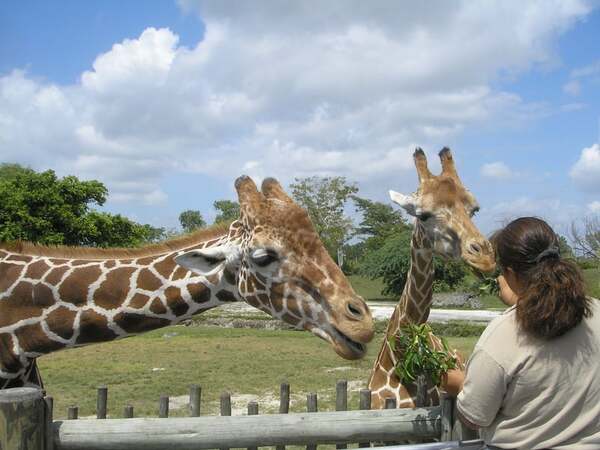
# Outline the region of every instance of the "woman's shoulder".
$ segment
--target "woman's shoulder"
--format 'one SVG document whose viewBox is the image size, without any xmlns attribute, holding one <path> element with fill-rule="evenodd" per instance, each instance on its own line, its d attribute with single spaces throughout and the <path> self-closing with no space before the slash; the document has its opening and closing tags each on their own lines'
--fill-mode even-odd
<svg viewBox="0 0 600 450">
<path fill-rule="evenodd" d="M 488 343 L 488 341 L 492 341 L 503 340 L 510 336 L 514 336 L 517 330 L 516 315 L 516 310 L 515 306 L 511 306 L 490 322 L 480 337 L 477 345 L 482 345 Z"/>
<path fill-rule="evenodd" d="M 513 359 L 520 346 L 519 341 L 519 334 L 516 319 L 515 307 L 513 306 L 504 311 L 502 314 L 492 320 L 488 325 L 480 337 L 475 347 L 476 350 L 482 350 L 495 359 L 497 363 L 504 367 Z"/>
</svg>

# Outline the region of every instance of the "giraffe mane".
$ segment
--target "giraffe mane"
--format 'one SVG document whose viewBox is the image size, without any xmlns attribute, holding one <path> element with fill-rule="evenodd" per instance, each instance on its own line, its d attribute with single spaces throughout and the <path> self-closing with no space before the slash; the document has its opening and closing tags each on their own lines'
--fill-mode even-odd
<svg viewBox="0 0 600 450">
<path fill-rule="evenodd" d="M 198 243 L 217 238 L 227 233 L 230 223 L 228 222 L 223 224 L 219 224 L 184 235 L 173 238 L 165 241 L 136 248 L 103 248 L 68 246 L 58 245 L 54 246 L 42 245 L 26 241 L 0 242 L 0 250 L 3 250 L 23 255 L 51 257 L 73 259 L 104 259 L 154 256 L 159 254 L 182 249 Z"/>
</svg>

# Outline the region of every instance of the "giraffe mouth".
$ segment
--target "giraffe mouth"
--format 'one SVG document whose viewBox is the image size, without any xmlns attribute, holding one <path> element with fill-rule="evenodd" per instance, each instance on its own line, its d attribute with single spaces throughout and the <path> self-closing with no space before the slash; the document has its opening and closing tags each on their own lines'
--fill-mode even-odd
<svg viewBox="0 0 600 450">
<path fill-rule="evenodd" d="M 347 359 L 358 359 L 362 358 L 365 354 L 367 349 L 366 345 L 359 342 L 353 340 L 341 331 L 336 327 L 334 327 L 335 334 L 333 336 L 334 343 L 337 344 L 336 347 L 341 345 L 344 349 L 341 354 L 339 351 L 338 353 Z"/>
</svg>

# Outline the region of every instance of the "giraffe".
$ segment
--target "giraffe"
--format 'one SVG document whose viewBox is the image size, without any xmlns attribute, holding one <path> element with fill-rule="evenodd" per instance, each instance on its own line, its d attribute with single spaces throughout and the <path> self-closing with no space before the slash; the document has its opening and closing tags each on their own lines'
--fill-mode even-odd
<svg viewBox="0 0 600 450">
<path fill-rule="evenodd" d="M 306 212 L 292 201 L 274 178 L 264 179 L 260 192 L 250 177 L 242 176 L 235 181 L 240 207 L 240 218 L 229 225 L 218 226 L 159 244 L 137 249 L 98 249 L 71 247 L 48 247 L 20 242 L 0 245 L 0 389 L 28 385 L 43 386 L 35 362 L 37 357 L 62 349 L 117 339 L 177 323 L 196 314 L 229 302 L 243 301 L 300 329 L 304 329 L 329 342 L 337 354 L 346 359 L 356 359 L 364 356 L 367 343 L 373 338 L 373 321 L 366 303 L 353 290 L 349 282 L 324 248 Z"/>
<path fill-rule="evenodd" d="M 451 151 L 446 147 L 439 152 L 443 172 L 438 176 L 432 175 L 427 166 L 426 156 L 422 149 L 417 148 L 413 156 L 419 179 L 419 187 L 416 193 L 407 196 L 390 190 L 390 198 L 415 219 L 411 243 L 411 264 L 402 294 L 389 322 L 383 343 L 370 375 L 368 386 L 372 393 L 372 409 L 384 408 L 385 398 L 395 398 L 397 407 L 413 407 L 416 385 L 403 386 L 393 370 L 400 355 L 391 350 L 387 340 L 399 332 L 401 326 L 407 323 L 421 324 L 427 321 L 432 301 L 432 289 L 434 278 L 433 253 L 449 258 L 462 258 L 466 263 L 479 272 L 491 272 L 495 267 L 495 256 L 492 246 L 481 234 L 471 220 L 473 216 L 480 208 L 473 194 L 464 187 L 456 171 Z M 440 402 L 436 386 L 429 386 L 431 404 Z M 430 336 L 435 347 L 441 347 L 441 342 L 434 336 Z"/>
</svg>

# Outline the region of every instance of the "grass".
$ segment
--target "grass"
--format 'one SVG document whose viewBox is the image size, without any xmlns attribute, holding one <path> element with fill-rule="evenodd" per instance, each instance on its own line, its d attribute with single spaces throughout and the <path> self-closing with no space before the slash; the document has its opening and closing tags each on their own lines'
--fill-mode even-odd
<svg viewBox="0 0 600 450">
<path fill-rule="evenodd" d="M 380 279 L 373 280 L 369 278 L 358 275 L 350 275 L 348 278 L 357 294 L 369 301 L 383 300 L 396 301 L 398 297 L 394 296 L 388 296 L 381 294 L 384 287 L 383 281 Z"/>
<path fill-rule="evenodd" d="M 600 269 L 584 269 L 583 272 L 584 279 L 586 283 L 588 291 L 587 290 L 588 295 L 596 298 L 600 298 Z"/>
<path fill-rule="evenodd" d="M 365 387 L 371 367 L 382 342 L 383 333 L 379 333 L 369 349 L 368 355 L 361 361 L 348 361 L 340 359 L 326 343 L 305 332 L 294 331 L 189 327 L 177 326 L 162 329 L 129 339 L 63 351 L 43 357 L 38 360 L 48 394 L 55 398 L 55 417 L 64 419 L 68 406 L 79 405 L 79 417 L 94 416 L 96 388 L 104 384 L 109 387 L 108 407 L 110 417 L 121 417 L 124 405 L 133 404 L 136 416 L 157 416 L 159 395 L 166 394 L 172 397 L 186 396 L 192 383 L 202 385 L 202 414 L 217 414 L 219 394 L 224 391 L 232 392 L 234 406 L 243 409 L 252 395 L 259 399 L 261 413 L 277 411 L 279 384 L 284 380 L 290 383 L 292 394 L 291 411 L 305 410 L 306 393 L 311 392 L 319 393 L 319 410 L 334 410 L 335 381 L 342 379 L 349 380 L 349 404 L 357 407 L 359 389 Z M 471 352 L 477 337 L 449 337 L 449 344 L 466 356 Z M 187 409 L 170 410 L 172 416 L 187 415 Z M 236 394 L 246 394 L 240 399 Z"/>
</svg>

